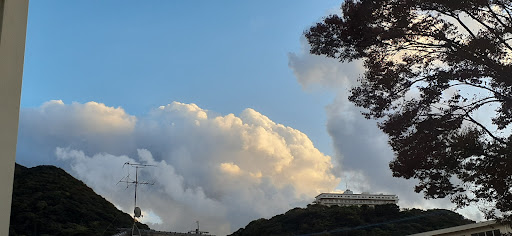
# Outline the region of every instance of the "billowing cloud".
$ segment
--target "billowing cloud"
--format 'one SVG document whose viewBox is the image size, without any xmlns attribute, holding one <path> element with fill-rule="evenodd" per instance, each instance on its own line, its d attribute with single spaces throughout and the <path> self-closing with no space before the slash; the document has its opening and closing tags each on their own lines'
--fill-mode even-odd
<svg viewBox="0 0 512 236">
<path fill-rule="evenodd" d="M 396 194 L 400 197 L 399 206 L 405 208 L 415 207 L 420 208 L 439 208 L 454 209 L 454 205 L 450 203 L 448 199 L 428 200 L 423 199 L 423 195 L 413 192 L 415 181 L 393 178 L 388 165 L 393 158 L 393 153 L 387 142 L 387 136 L 380 131 L 375 120 L 366 120 L 361 114 L 361 110 L 348 101 L 349 90 L 357 84 L 357 79 L 365 72 L 361 61 L 356 61 L 349 63 L 340 63 L 339 61 L 321 56 L 311 55 L 306 40 L 302 38 L 303 47 L 301 52 L 289 54 L 289 66 L 294 73 L 298 81 L 306 91 L 334 92 L 336 96 L 332 103 L 326 106 L 327 122 L 326 128 L 333 141 L 334 154 L 333 161 L 339 169 L 343 182 L 338 188 L 345 188 L 345 186 L 356 192 L 371 192 L 376 193 L 380 192 Z M 474 209 L 461 211 L 473 219 L 481 220 L 482 216 Z"/>
<path fill-rule="evenodd" d="M 113 154 L 123 154 L 124 147 L 133 143 L 131 135 L 134 131 L 137 120 L 134 116 L 128 114 L 120 107 L 117 108 L 109 107 L 102 103 L 90 102 L 83 104 L 78 103 L 66 104 L 59 100 L 52 100 L 36 108 L 23 108 L 20 114 L 17 151 L 17 160 L 22 161 L 24 165 L 57 164 L 54 155 L 55 147 L 59 146 L 64 143 L 67 146 L 79 150 L 85 150 L 93 152 L 107 152 Z"/>
<path fill-rule="evenodd" d="M 320 152 L 306 135 L 298 130 L 274 122 L 269 118 L 250 108 L 245 110 L 238 116 L 230 114 L 224 116 L 216 115 L 195 105 L 176 102 L 153 109 L 147 116 L 136 117 L 129 115 L 121 108 L 114 108 L 98 103 L 91 102 L 84 104 L 75 103 L 66 105 L 61 101 L 51 101 L 36 109 L 22 109 L 20 117 L 20 130 L 18 150 L 25 155 L 17 155 L 17 161 L 24 165 L 45 164 L 52 159 L 54 163 L 64 168 L 126 212 L 133 212 L 133 189 L 117 182 L 128 174 L 132 180 L 136 173 L 123 163 L 140 163 L 156 166 L 139 169 L 139 179 L 155 182 L 153 186 L 140 186 L 137 203 L 150 218 L 160 218 L 161 224 L 151 224 L 155 229 L 178 231 L 187 231 L 193 229 L 195 220 L 199 220 L 204 229 L 220 235 L 229 233 L 255 219 L 272 216 L 298 206 L 306 206 L 318 193 L 332 190 L 339 184 L 340 178 L 334 173 L 331 157 Z"/>
</svg>

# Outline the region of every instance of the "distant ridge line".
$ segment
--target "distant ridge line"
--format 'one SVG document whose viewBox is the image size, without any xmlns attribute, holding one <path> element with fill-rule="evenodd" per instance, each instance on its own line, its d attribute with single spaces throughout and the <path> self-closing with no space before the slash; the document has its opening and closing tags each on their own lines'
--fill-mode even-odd
<svg viewBox="0 0 512 236">
<path fill-rule="evenodd" d="M 397 219 L 393 220 L 384 222 L 377 223 L 364 225 L 345 229 L 334 229 L 334 230 L 318 232 L 305 234 L 295 235 L 296 236 L 304 236 L 319 235 L 327 233 L 350 232 L 349 231 L 361 229 L 374 227 L 376 226 L 405 221 L 415 219 L 431 216 L 445 214 L 449 214 L 446 212 L 434 212 L 432 213 L 427 213 L 419 216 L 405 217 L 407 218 Z"/>
</svg>

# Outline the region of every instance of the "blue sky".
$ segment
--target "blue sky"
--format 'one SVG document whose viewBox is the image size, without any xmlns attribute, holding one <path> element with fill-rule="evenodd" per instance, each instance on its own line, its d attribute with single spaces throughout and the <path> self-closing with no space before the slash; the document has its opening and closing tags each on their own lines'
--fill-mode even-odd
<svg viewBox="0 0 512 236">
<path fill-rule="evenodd" d="M 142 178 L 157 179 L 155 188 L 140 188 L 140 205 L 151 227 L 159 230 L 188 231 L 198 219 L 206 229 L 218 235 L 224 235 L 234 231 L 255 219 L 276 215 L 295 207 L 305 207 L 318 193 L 343 190 L 347 186 L 355 192 L 389 193 L 399 195 L 401 207 L 452 208 L 448 200 L 426 200 L 412 191 L 415 181 L 392 178 L 388 165 L 394 156 L 385 137 L 377 128 L 375 121 L 364 119 L 359 110 L 347 100 L 348 92 L 364 69 L 359 61 L 348 64 L 310 54 L 302 33 L 329 13 L 337 13 L 341 2 L 332 0 L 240 1 L 30 1 L 16 162 L 29 166 L 48 164 L 60 166 L 84 182 L 125 212 L 133 212 L 131 193 L 114 184 L 127 173 L 122 167 L 126 161 L 155 164 L 155 171 L 140 173 Z M 477 220 L 482 218 L 479 213 L 468 211 L 465 215 Z"/>
<path fill-rule="evenodd" d="M 21 107 L 36 107 L 49 100 L 60 99 L 67 103 L 97 101 L 116 107 L 121 106 L 128 112 L 136 115 L 143 114 L 153 108 L 175 101 L 197 104 L 206 109 L 224 114 L 237 113 L 248 107 L 256 109 L 277 122 L 297 128 L 306 133 L 323 152 L 331 153 L 329 141 L 325 128 L 324 106 L 331 100 L 329 94 L 304 92 L 296 81 L 288 65 L 288 53 L 301 50 L 300 39 L 303 31 L 334 9 L 338 8 L 340 1 L 231 1 L 222 3 L 211 1 L 155 1 L 143 4 L 138 1 L 34 1 L 30 3 L 22 97 Z"/>
</svg>

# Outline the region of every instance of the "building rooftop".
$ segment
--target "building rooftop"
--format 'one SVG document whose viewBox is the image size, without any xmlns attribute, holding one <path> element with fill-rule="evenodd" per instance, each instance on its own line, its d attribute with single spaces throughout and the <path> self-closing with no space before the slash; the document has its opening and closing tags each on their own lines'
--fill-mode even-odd
<svg viewBox="0 0 512 236">
<path fill-rule="evenodd" d="M 332 195 L 360 195 L 377 196 L 394 196 L 398 197 L 394 194 L 390 194 L 376 193 L 371 194 L 373 193 L 364 192 L 362 193 L 353 193 L 349 188 L 342 193 L 321 193 L 314 198 L 318 198 L 319 196 L 327 194 Z"/>
</svg>

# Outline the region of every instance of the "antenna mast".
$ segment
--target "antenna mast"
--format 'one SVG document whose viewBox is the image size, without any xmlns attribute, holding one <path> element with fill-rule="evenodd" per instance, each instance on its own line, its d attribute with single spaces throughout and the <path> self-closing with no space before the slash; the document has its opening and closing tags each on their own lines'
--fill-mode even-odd
<svg viewBox="0 0 512 236">
<path fill-rule="evenodd" d="M 208 235 L 209 232 L 204 231 L 200 231 L 199 228 L 199 221 L 196 221 L 197 226 L 196 230 L 193 230 L 188 232 L 189 234 L 200 235 Z"/>
<path fill-rule="evenodd" d="M 154 182 L 152 183 L 145 181 L 139 181 L 138 178 L 138 170 L 139 168 L 152 167 L 157 167 L 154 165 L 150 165 L 127 162 L 123 164 L 123 169 L 125 165 L 128 165 L 135 168 L 136 175 L 135 180 L 131 179 L 130 176 L 129 171 L 127 176 L 122 178 L 118 183 L 118 184 L 122 182 L 127 184 L 126 188 L 127 188 L 132 184 L 135 186 L 134 191 L 134 224 L 132 228 L 132 235 L 134 235 L 134 230 L 136 227 L 139 232 L 138 236 L 139 234 L 140 236 L 140 232 L 135 224 L 137 220 L 136 218 L 142 217 L 141 213 L 141 209 L 137 206 L 137 189 L 138 185 L 154 185 Z"/>
</svg>

